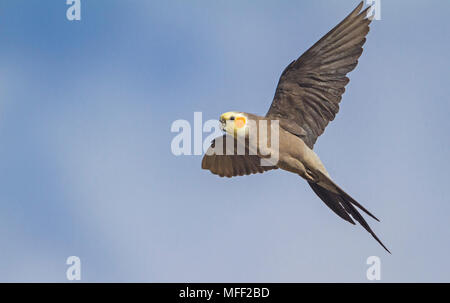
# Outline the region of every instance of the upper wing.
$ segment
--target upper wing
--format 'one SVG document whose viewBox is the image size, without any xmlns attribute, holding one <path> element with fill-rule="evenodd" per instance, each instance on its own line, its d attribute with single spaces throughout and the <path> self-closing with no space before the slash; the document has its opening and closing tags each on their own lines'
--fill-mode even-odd
<svg viewBox="0 0 450 303">
<path fill-rule="evenodd" d="M 318 138 L 323 132 L 328 123 L 334 119 L 339 109 L 339 103 L 345 90 L 345 85 L 350 81 L 345 75 L 354 69 L 362 52 L 371 19 L 366 18 L 368 8 L 361 12 L 364 3 L 362 1 L 353 12 L 309 49 L 299 58 L 291 63 L 283 72 L 280 78 L 272 104 L 266 116 L 272 119 L 279 119 L 283 128 L 302 138 L 311 149 Z"/>
<path fill-rule="evenodd" d="M 218 137 L 213 141 L 211 146 L 205 155 L 202 160 L 202 169 L 207 169 L 221 177 L 228 177 L 248 175 L 258 173 L 262 173 L 269 170 L 276 169 L 278 168 L 275 166 L 262 166 L 260 157 L 256 155 L 249 155 L 248 146 L 244 147 L 245 154 L 241 155 L 236 154 L 238 150 L 237 146 L 238 142 L 232 136 L 224 135 L 222 137 Z M 228 140 L 232 140 L 233 144 L 227 146 L 226 141 Z M 219 152 L 219 147 L 223 147 L 223 151 Z"/>
</svg>

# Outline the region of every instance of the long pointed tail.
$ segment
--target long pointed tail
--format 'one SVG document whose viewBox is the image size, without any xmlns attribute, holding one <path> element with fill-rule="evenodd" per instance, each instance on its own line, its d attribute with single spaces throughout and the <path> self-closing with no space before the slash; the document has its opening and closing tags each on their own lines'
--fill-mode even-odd
<svg viewBox="0 0 450 303">
<path fill-rule="evenodd" d="M 361 205 L 330 180 L 329 181 L 334 187 L 337 193 L 331 191 L 323 187 L 316 183 L 308 182 L 313 190 L 327 206 L 335 212 L 339 216 L 352 224 L 356 224 L 352 219 L 352 218 L 361 224 L 374 238 L 387 252 L 391 253 L 387 248 L 376 235 L 372 230 L 366 221 L 361 215 L 355 207 L 355 206 L 359 208 L 367 214 L 379 222 L 379 220 Z"/>
</svg>

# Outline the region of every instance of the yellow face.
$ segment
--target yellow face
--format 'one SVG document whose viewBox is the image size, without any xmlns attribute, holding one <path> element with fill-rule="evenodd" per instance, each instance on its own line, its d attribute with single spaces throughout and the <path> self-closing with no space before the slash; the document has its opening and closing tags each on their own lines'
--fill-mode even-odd
<svg viewBox="0 0 450 303">
<path fill-rule="evenodd" d="M 220 117 L 221 126 L 222 130 L 234 136 L 238 134 L 245 134 L 245 129 L 246 131 L 248 119 L 245 114 L 238 112 L 229 112 L 222 114 Z"/>
</svg>

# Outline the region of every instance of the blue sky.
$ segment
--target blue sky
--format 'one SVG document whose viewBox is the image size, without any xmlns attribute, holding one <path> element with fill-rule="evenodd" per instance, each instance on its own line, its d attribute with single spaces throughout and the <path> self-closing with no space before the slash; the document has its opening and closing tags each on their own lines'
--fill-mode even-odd
<svg viewBox="0 0 450 303">
<path fill-rule="evenodd" d="M 315 148 L 334 180 L 382 220 L 370 224 L 394 254 L 388 256 L 361 226 L 352 226 L 334 215 L 298 176 L 282 171 L 224 180 L 200 169 L 201 156 L 174 156 L 170 151 L 172 121 L 182 118 L 192 122 L 195 110 L 203 112 L 204 119 L 216 119 L 222 113 L 234 109 L 263 115 L 269 107 L 281 70 L 348 14 L 359 1 L 206 1 L 82 0 L 82 21 L 67 21 L 65 0 L 40 1 L 4 0 L 0 5 L 0 281 L 66 282 L 66 257 L 80 256 L 83 282 L 366 282 L 367 256 L 380 256 L 383 282 L 450 282 L 450 204 L 448 192 L 449 150 L 449 25 L 446 21 L 450 5 L 449 1 L 381 1 L 381 20 L 373 22 L 358 68 L 350 74 L 351 81 L 341 103 L 341 111 L 319 139 Z"/>
</svg>

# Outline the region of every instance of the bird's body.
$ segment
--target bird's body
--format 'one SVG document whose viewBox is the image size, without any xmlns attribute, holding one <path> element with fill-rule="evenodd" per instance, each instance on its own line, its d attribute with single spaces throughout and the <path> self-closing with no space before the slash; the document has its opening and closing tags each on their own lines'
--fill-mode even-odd
<svg viewBox="0 0 450 303">
<path fill-rule="evenodd" d="M 271 106 L 265 117 L 237 111 L 228 112 L 221 115 L 220 120 L 226 135 L 216 138 L 202 161 L 202 167 L 222 177 L 230 177 L 261 173 L 275 169 L 281 169 L 297 174 L 306 180 L 313 190 L 327 206 L 343 219 L 353 224 L 357 221 L 389 252 L 357 210 L 356 206 L 374 219 L 379 220 L 344 191 L 332 180 L 319 157 L 313 150 L 314 144 L 329 122 L 333 120 L 339 109 L 339 102 L 349 80 L 345 75 L 355 68 L 362 51 L 362 46 L 365 42 L 371 20 L 366 18 L 367 9 L 361 12 L 362 2 L 352 13 L 283 71 Z"/>
<path fill-rule="evenodd" d="M 280 160 L 278 164 L 279 168 L 295 173 L 299 175 L 308 181 L 315 182 L 319 181 L 319 172 L 324 175 L 328 176 L 328 173 L 320 159 L 316 153 L 306 145 L 302 139 L 281 128 L 280 133 Z"/>
</svg>

